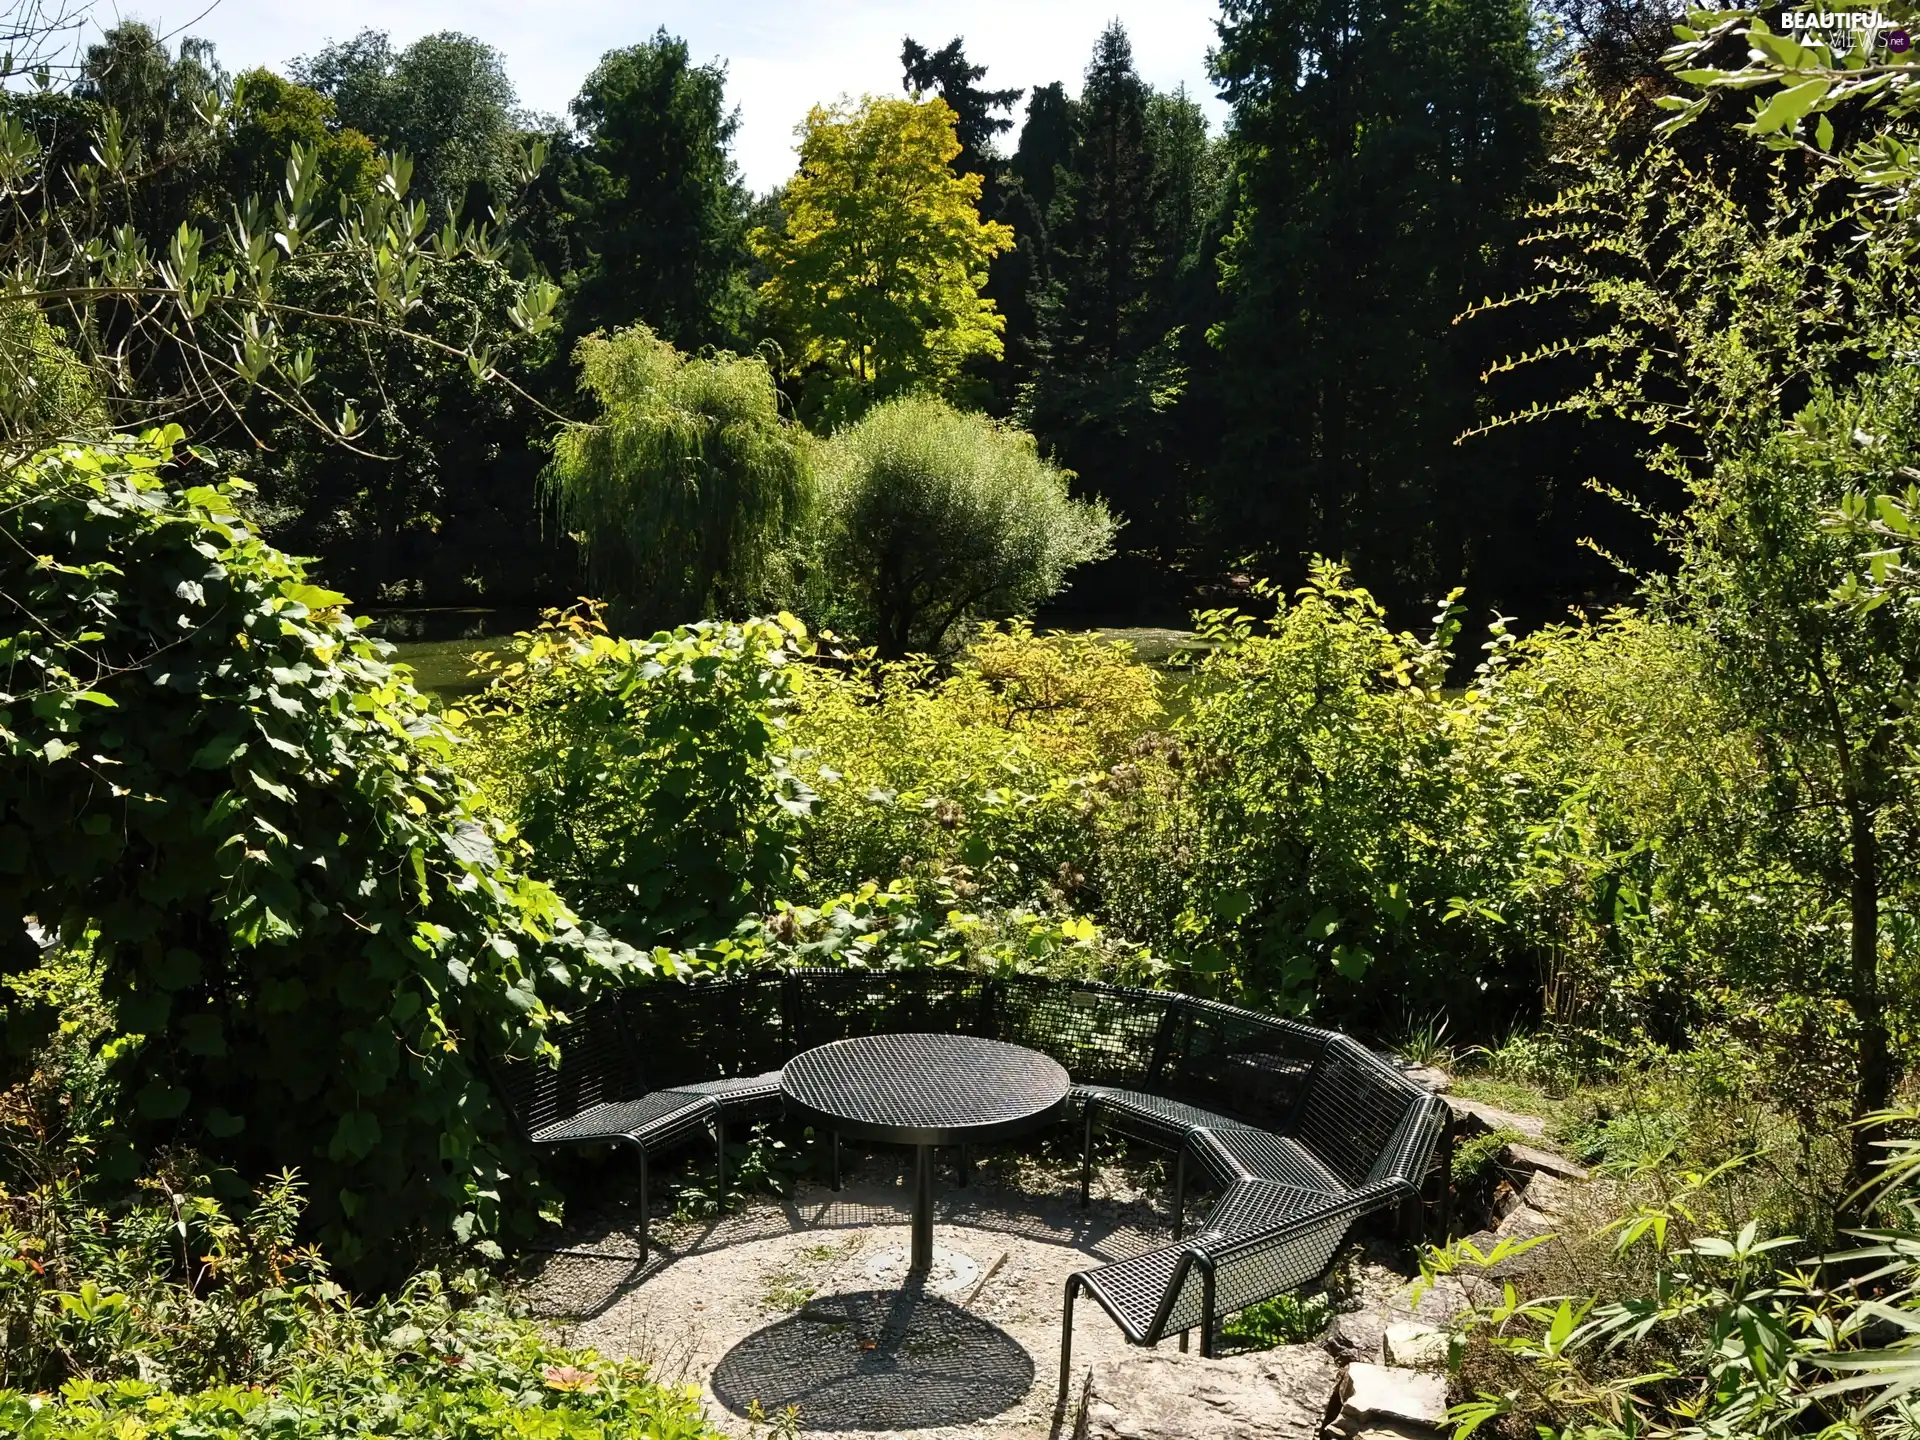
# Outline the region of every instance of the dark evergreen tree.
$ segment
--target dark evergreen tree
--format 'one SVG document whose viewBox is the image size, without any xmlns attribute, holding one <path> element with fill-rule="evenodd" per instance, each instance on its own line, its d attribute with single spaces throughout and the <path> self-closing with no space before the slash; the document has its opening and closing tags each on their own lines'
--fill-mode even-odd
<svg viewBox="0 0 1920 1440">
<path fill-rule="evenodd" d="M 1153 157 L 1147 146 L 1147 108 L 1150 91 L 1134 67 L 1130 42 L 1117 22 L 1109 25 L 1098 41 L 1075 113 L 1077 121 L 1072 154 L 1053 203 L 1050 229 L 1054 250 L 1063 259 L 1064 307 L 1058 345 L 1072 351 L 1085 366 L 1108 366 L 1127 357 L 1142 310 L 1153 267 Z"/>
<path fill-rule="evenodd" d="M 1078 477 L 1082 490 L 1102 496 L 1134 526 L 1121 545 L 1169 552 L 1181 543 L 1187 514 L 1188 468 L 1178 420 L 1190 368 L 1182 316 L 1194 280 L 1202 219 L 1211 211 L 1218 170 L 1202 113 L 1185 95 L 1156 96 L 1137 73 L 1126 33 L 1116 22 L 1100 36 L 1080 99 L 1071 106 L 1071 138 L 1065 162 L 1054 165 L 1044 242 L 1045 265 L 1034 286 L 1032 303 L 1037 333 L 1022 409 L 1038 435 Z M 1038 164 L 1048 137 L 1043 129 L 1024 160 L 1037 185 L 1048 184 Z"/>
<path fill-rule="evenodd" d="M 992 198 L 986 192 L 996 180 L 1001 161 L 994 142 L 1013 127 L 1008 113 L 1023 95 L 1024 89 L 986 90 L 977 85 L 987 74 L 986 67 L 972 64 L 965 57 L 962 37 L 956 37 L 940 50 L 930 51 L 909 36 L 902 41 L 903 85 L 909 94 L 936 94 L 956 112 L 956 136 L 962 148 L 952 163 L 955 172 L 981 174 L 990 184 L 983 188 L 983 213 L 994 219 L 994 214 L 984 209 Z"/>
<path fill-rule="evenodd" d="M 1073 150 L 1073 103 L 1060 82 L 1033 88 L 1019 139 L 1006 173 L 1006 188 L 1001 217 L 1015 229 L 1015 248 L 995 262 L 996 300 L 1006 320 L 1006 394 L 1011 395 L 1032 379 L 1045 348 L 1044 335 L 1059 304 L 1047 218 L 1055 198 L 1059 172 L 1071 161 Z"/>
<path fill-rule="evenodd" d="M 650 41 L 607 53 L 571 105 L 581 147 L 568 186 L 578 218 L 577 276 L 569 312 L 569 330 L 576 335 L 643 322 L 685 350 L 705 344 L 742 345 L 751 296 L 745 239 L 750 201 L 731 153 L 739 114 L 725 103 L 725 64 L 693 65 L 685 42 L 661 30 Z"/>
<path fill-rule="evenodd" d="M 1500 464 L 1453 443 L 1475 418 L 1486 346 L 1500 343 L 1497 327 L 1454 327 L 1455 315 L 1511 278 L 1525 197 L 1543 161 L 1539 79 L 1526 0 L 1225 0 L 1215 71 L 1233 108 L 1241 195 L 1222 270 L 1231 311 L 1214 332 L 1220 348 L 1223 452 L 1209 486 L 1214 535 L 1233 554 L 1253 550 L 1282 576 L 1312 552 L 1349 560 L 1363 582 L 1397 602 L 1419 601 L 1473 573 L 1497 522 L 1502 544 L 1525 543 L 1526 456 Z"/>
</svg>

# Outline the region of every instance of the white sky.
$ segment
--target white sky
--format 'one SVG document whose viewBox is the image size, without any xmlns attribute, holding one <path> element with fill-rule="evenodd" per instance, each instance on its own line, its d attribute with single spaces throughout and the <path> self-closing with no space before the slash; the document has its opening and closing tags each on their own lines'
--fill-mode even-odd
<svg viewBox="0 0 1920 1440">
<path fill-rule="evenodd" d="M 645 40 L 660 26 L 686 39 L 696 61 L 723 58 L 729 65 L 729 98 L 742 112 L 736 154 L 749 186 L 762 191 L 787 178 L 793 167 L 793 129 L 811 105 L 847 94 L 899 92 L 899 44 L 906 33 L 933 49 L 960 33 L 970 60 L 989 67 L 985 83 L 997 89 L 1063 80 L 1074 94 L 1097 35 L 1108 19 L 1119 18 L 1129 31 L 1140 73 L 1163 90 L 1183 82 L 1218 124 L 1226 114 L 1206 79 L 1205 53 L 1215 39 L 1216 0 L 788 0 L 667 0 L 649 7 L 619 0 L 220 0 L 202 17 L 208 0 L 102 0 L 96 18 L 107 24 L 117 15 L 211 39 L 229 71 L 285 62 L 368 27 L 388 31 L 397 45 L 448 28 L 474 35 L 502 51 L 524 107 L 563 116 L 582 79 L 605 51 Z"/>
</svg>

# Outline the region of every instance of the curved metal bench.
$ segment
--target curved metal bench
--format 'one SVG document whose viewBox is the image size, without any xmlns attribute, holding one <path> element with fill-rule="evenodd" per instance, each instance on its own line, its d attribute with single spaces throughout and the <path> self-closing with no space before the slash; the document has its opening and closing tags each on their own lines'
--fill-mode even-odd
<svg viewBox="0 0 1920 1440">
<path fill-rule="evenodd" d="M 801 970 L 642 985 L 598 1003 L 556 1033 L 564 1057 L 558 1071 L 528 1063 L 495 1067 L 502 1095 L 534 1145 L 624 1142 L 640 1150 L 644 1258 L 647 1155 L 711 1127 L 724 1164 L 725 1122 L 777 1115 L 780 1066 L 799 1052 L 854 1035 L 928 1031 L 966 1033 L 1016 1043 L 1052 1056 L 1071 1074 L 1083 1132 L 1082 1203 L 1089 1197 L 1093 1131 L 1109 1129 L 1176 1155 L 1174 1240 L 1142 1254 L 1074 1274 L 1066 1285 L 1059 1400 L 1069 1389 L 1073 1308 L 1082 1292 L 1102 1307 L 1131 1342 L 1148 1345 L 1198 1328 L 1202 1353 L 1211 1354 L 1217 1319 L 1311 1281 L 1324 1272 L 1354 1219 L 1417 1199 L 1446 1117 L 1445 1103 L 1344 1035 L 1196 997 L 1080 981 L 934 970 Z M 1198 1234 L 1181 1235 L 1189 1163 L 1222 1190 Z"/>
</svg>

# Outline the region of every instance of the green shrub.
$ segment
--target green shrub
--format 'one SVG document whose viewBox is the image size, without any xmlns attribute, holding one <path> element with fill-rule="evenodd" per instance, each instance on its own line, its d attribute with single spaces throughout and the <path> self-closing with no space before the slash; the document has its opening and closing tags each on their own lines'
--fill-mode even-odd
<svg viewBox="0 0 1920 1440">
<path fill-rule="evenodd" d="M 946 679 L 936 679 L 930 663 L 858 661 L 848 672 L 818 666 L 806 670 L 791 728 L 795 766 L 820 797 L 801 849 L 807 874 L 822 889 L 853 889 L 868 880 L 893 877 L 951 883 L 971 903 L 985 906 L 1040 903 L 1085 907 L 1099 903 L 1089 888 L 1098 840 L 1090 821 L 1101 802 L 1102 777 L 1131 754 L 1133 740 L 1160 717 L 1157 679 L 1122 647 L 1084 636 L 1040 637 L 1018 625 L 989 629 Z"/>
<path fill-rule="evenodd" d="M 1442 690 L 1459 621 L 1451 601 L 1427 641 L 1390 631 L 1378 604 L 1334 566 L 1321 565 L 1295 597 L 1271 594 L 1277 612 L 1266 622 L 1228 611 L 1200 616 L 1202 634 L 1212 645 L 1191 685 L 1192 706 L 1174 730 L 1179 749 L 1166 755 L 1158 782 L 1136 784 L 1108 820 L 1117 862 L 1145 874 L 1128 888 L 1118 875 L 1104 880 L 1108 894 L 1132 889 L 1141 927 L 1169 958 L 1187 964 L 1204 982 L 1282 1011 L 1314 1010 L 1331 1018 L 1379 1007 L 1388 996 L 1404 1012 L 1448 1011 L 1462 1026 L 1478 1023 L 1480 1010 L 1523 1004 L 1533 976 L 1501 910 L 1524 832 L 1511 788 L 1501 784 L 1499 748 L 1481 732 L 1473 698 L 1455 699 Z"/>
<path fill-rule="evenodd" d="M 763 968 L 838 967 L 877 969 L 953 966 L 997 972 L 1029 971 L 1150 986 L 1161 982 L 1167 969 L 1143 947 L 1109 935 L 1085 916 L 1061 915 L 1015 907 L 982 913 L 967 912 L 952 890 L 934 886 L 923 892 L 908 882 L 894 881 L 883 887 L 870 881 L 854 891 L 805 905 L 782 902 L 769 914 L 744 921 L 729 938 L 696 951 L 675 953 L 660 949 L 653 954 L 657 970 L 676 975 Z"/>
<path fill-rule="evenodd" d="M 1455 1188 L 1463 1192 L 1477 1192 L 1487 1185 L 1495 1169 L 1509 1147 L 1525 1138 L 1519 1131 L 1509 1128 L 1500 1128 L 1478 1136 L 1457 1146 L 1452 1157 L 1450 1177 Z"/>
<path fill-rule="evenodd" d="M 1616 1440 L 1635 1435 L 1690 1440 L 1719 1436 L 1900 1434 L 1910 1428 L 1905 1399 L 1920 1382 L 1915 1254 L 1920 1254 L 1920 1205 L 1913 1188 L 1915 1146 L 1898 1140 L 1877 1203 L 1886 1223 L 1846 1252 L 1830 1255 L 1752 1212 L 1752 1201 L 1769 1193 L 1740 1158 L 1704 1168 L 1643 1164 L 1625 1181 L 1613 1220 L 1594 1231 L 1519 1243 L 1506 1239 L 1484 1253 L 1467 1240 L 1427 1252 L 1421 1261 L 1424 1282 L 1445 1274 L 1463 1287 L 1472 1304 L 1456 1322 L 1465 1334 L 1451 1417 L 1462 1436 L 1481 1428 L 1507 1435 L 1549 1433 L 1575 1440 Z M 1544 1247 L 1528 1266 L 1494 1268 L 1537 1243 Z M 1914 1115 L 1893 1118 L 1910 1130 Z"/>
<path fill-rule="evenodd" d="M 1219 1336 L 1231 1348 L 1253 1350 L 1270 1349 L 1280 1345 L 1310 1342 L 1326 1329 L 1334 1314 L 1331 1296 L 1323 1290 L 1308 1294 L 1284 1294 L 1241 1311 L 1225 1320 Z"/>
<path fill-rule="evenodd" d="M 0 595 L 0 686 L 0 904 L 92 947 L 113 1026 L 100 1047 L 127 1096 L 97 1157 L 100 1173 L 130 1182 L 139 1157 L 190 1144 L 245 1176 L 296 1168 L 312 1183 L 314 1219 L 336 1262 L 392 1276 L 428 1237 L 477 1240 L 534 1219 L 541 1197 L 474 1062 L 477 1046 L 532 1048 L 551 1017 L 546 998 L 573 997 L 621 971 L 620 951 L 579 934 L 558 895 L 500 862 L 495 837 L 445 763 L 453 741 L 427 705 L 330 593 L 308 583 L 300 565 L 261 542 L 234 513 L 234 487 L 167 485 L 177 431 L 102 448 L 54 450 L 0 478 Z M 19 929 L 0 944 L 5 970 L 25 969 L 37 956 Z"/>
<path fill-rule="evenodd" d="M 808 640 L 792 617 L 735 624 L 703 622 L 644 640 L 614 639 L 591 609 L 559 615 L 521 637 L 478 703 L 473 745 L 458 758 L 490 810 L 511 824 L 529 867 L 555 883 L 587 917 L 634 944 L 697 944 L 723 937 L 747 912 L 765 908 L 788 881 L 798 824 L 810 810 L 811 794 L 788 772 L 781 732 Z"/>
<path fill-rule="evenodd" d="M 1039 456 L 1032 437 L 978 414 L 958 411 L 938 399 L 916 395 L 886 401 L 828 440 L 821 457 L 821 576 L 826 604 L 846 608 L 846 623 L 892 660 L 914 652 L 947 655 L 970 620 L 1022 615 L 1063 588 L 1071 568 L 1107 555 L 1116 527 L 1102 502 L 1071 499 L 1065 475 Z"/>
</svg>

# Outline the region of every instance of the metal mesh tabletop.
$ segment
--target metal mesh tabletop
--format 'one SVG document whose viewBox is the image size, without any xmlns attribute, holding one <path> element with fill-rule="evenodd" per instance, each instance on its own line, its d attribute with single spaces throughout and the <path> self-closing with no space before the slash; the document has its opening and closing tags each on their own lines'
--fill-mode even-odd
<svg viewBox="0 0 1920 1440">
<path fill-rule="evenodd" d="M 915 1145 L 947 1145 L 1008 1135 L 1034 1128 L 1057 1115 L 1067 1101 L 1071 1081 L 1057 1061 L 1023 1047 L 968 1035 L 905 1033 L 855 1037 L 810 1050 L 788 1062 L 782 1074 L 782 1091 L 789 1110 L 850 1136 Z"/>
</svg>

